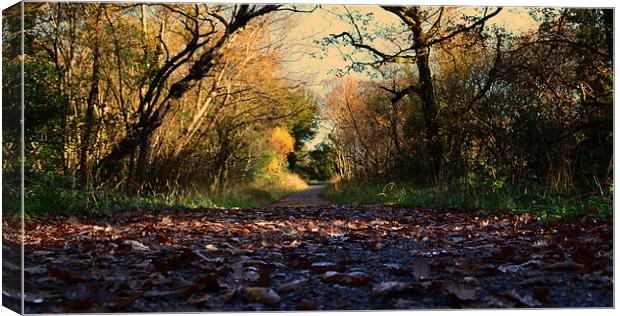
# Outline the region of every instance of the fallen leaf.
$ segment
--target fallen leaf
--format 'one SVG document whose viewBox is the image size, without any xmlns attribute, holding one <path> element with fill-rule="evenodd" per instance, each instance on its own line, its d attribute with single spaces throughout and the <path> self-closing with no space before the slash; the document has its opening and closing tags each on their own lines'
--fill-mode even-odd
<svg viewBox="0 0 620 316">
<path fill-rule="evenodd" d="M 280 296 L 276 292 L 270 288 L 260 287 L 248 287 L 243 289 L 243 293 L 246 299 L 252 302 L 262 303 L 272 305 L 278 304 L 281 300 Z"/>
<path fill-rule="evenodd" d="M 475 300 L 477 295 L 476 293 L 476 289 L 474 286 L 467 284 L 460 284 L 453 281 L 449 281 L 444 284 L 444 287 L 448 294 L 457 299 L 461 301 L 466 301 Z"/>
<path fill-rule="evenodd" d="M 191 286 L 185 286 L 166 291 L 154 290 L 143 293 L 145 297 L 168 297 L 187 296 L 191 295 L 198 290 L 198 286 L 194 285 L 189 285 Z"/>
<path fill-rule="evenodd" d="M 466 277 L 462 280 L 467 284 L 473 286 L 475 286 L 479 285 L 479 280 L 477 278 L 473 277 Z"/>
<path fill-rule="evenodd" d="M 536 300 L 531 296 L 529 295 L 523 295 L 519 294 L 516 290 L 512 289 L 514 290 L 497 293 L 502 296 L 518 303 L 520 303 L 528 307 L 537 307 L 542 305 L 543 304 Z"/>
<path fill-rule="evenodd" d="M 230 290 L 215 296 L 209 297 L 207 297 L 206 301 L 206 305 L 212 308 L 220 308 L 224 306 L 235 298 L 236 292 L 237 291 L 231 290 Z"/>
<path fill-rule="evenodd" d="M 135 240 L 125 240 L 124 243 L 130 245 L 133 251 L 150 251 L 150 248 L 147 246 Z"/>
<path fill-rule="evenodd" d="M 401 265 L 397 264 L 393 264 L 392 263 L 388 264 L 384 264 L 384 269 L 391 274 L 398 276 L 406 276 L 411 274 L 411 272 L 407 269 Z"/>
<path fill-rule="evenodd" d="M 28 303 L 39 304 L 43 303 L 46 300 L 42 297 L 36 297 L 28 295 L 25 295 L 24 300 L 24 301 Z"/>
<path fill-rule="evenodd" d="M 113 311 L 121 311 L 130 305 L 134 302 L 144 294 L 143 292 L 139 292 L 129 297 L 125 298 L 124 298 L 120 300 L 110 308 Z"/>
<path fill-rule="evenodd" d="M 557 262 L 552 264 L 547 265 L 544 269 L 551 270 L 576 270 L 584 268 L 584 265 L 582 264 L 577 263 L 573 261 L 565 261 L 561 262 Z"/>
<path fill-rule="evenodd" d="M 302 286 L 309 280 L 306 278 L 302 278 L 304 279 L 300 279 L 285 283 L 279 286 L 276 290 L 276 292 L 281 294 L 296 291 L 302 288 Z"/>
<path fill-rule="evenodd" d="M 372 292 L 375 295 L 388 295 L 408 291 L 412 289 L 413 283 L 392 281 L 382 282 L 378 284 L 373 287 Z"/>
<path fill-rule="evenodd" d="M 213 295 L 211 294 L 205 294 L 198 297 L 190 297 L 187 301 L 188 304 L 196 305 L 200 305 L 208 301 L 208 300 L 213 298 Z"/>
<path fill-rule="evenodd" d="M 171 222 L 173 222 L 171 217 L 169 216 L 164 216 L 163 218 L 162 216 L 161 223 L 163 225 L 168 225 L 173 223 Z"/>
<path fill-rule="evenodd" d="M 42 274 L 48 272 L 48 270 L 46 267 L 40 266 L 35 266 L 37 267 L 33 267 L 25 268 L 24 271 L 26 274 L 31 275 Z"/>
<path fill-rule="evenodd" d="M 268 285 L 270 285 L 269 284 L 271 280 L 271 269 L 266 265 L 263 265 L 259 266 L 258 271 L 259 276 L 255 283 L 256 285 L 264 287 Z"/>
<path fill-rule="evenodd" d="M 553 283 L 551 279 L 549 277 L 543 276 L 536 276 L 524 280 L 519 283 L 521 285 L 527 286 L 536 285 L 547 285 Z"/>
<path fill-rule="evenodd" d="M 316 302 L 313 300 L 305 298 L 302 298 L 296 305 L 296 310 L 317 310 L 318 308 Z"/>
<path fill-rule="evenodd" d="M 367 285 L 372 280 L 372 276 L 362 272 L 340 273 L 333 271 L 329 271 L 324 273 L 321 277 L 323 281 L 346 285 L 359 286 Z"/>
</svg>

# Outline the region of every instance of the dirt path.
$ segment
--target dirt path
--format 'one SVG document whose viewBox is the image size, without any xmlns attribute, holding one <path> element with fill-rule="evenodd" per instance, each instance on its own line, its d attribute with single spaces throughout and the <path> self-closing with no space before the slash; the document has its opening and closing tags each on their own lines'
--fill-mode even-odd
<svg viewBox="0 0 620 316">
<path fill-rule="evenodd" d="M 293 194 L 269 206 L 272 207 L 316 207 L 325 206 L 334 204 L 322 199 L 320 195 L 321 191 L 325 188 L 325 184 L 319 184 L 315 185 L 310 185 L 307 189 Z"/>
<path fill-rule="evenodd" d="M 211 209 L 153 213 L 149 212 L 121 213 L 101 218 L 46 218 L 28 224 L 26 240 L 26 312 L 103 312 L 279 310 L 320 309 L 337 310 L 508 307 L 609 307 L 613 305 L 612 223 L 587 224 L 580 222 L 568 225 L 537 222 L 527 216 L 500 217 L 447 210 L 416 209 L 391 206 L 331 206 L 316 196 L 321 187 L 313 187 L 267 208 L 232 210 Z M 16 304 L 15 293 L 3 291 L 4 304 Z"/>
</svg>

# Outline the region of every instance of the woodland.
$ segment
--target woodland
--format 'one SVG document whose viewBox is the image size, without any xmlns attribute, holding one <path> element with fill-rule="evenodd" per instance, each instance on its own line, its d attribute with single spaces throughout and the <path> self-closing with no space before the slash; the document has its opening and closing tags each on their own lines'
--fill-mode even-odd
<svg viewBox="0 0 620 316">
<path fill-rule="evenodd" d="M 143 3 L 24 3 L 22 19 L 18 5 L 3 11 L 2 185 L 4 306 L 31 313 L 79 311 L 104 312 L 243 310 L 366 309 L 613 306 L 613 38 L 613 9 L 518 8 L 534 27 L 518 32 L 496 22 L 511 8 L 372 6 L 385 17 L 363 6 Z M 322 12 L 344 26 L 317 38 L 295 38 L 291 31 L 307 16 Z M 335 50 L 340 61 L 320 82 L 292 68 L 301 55 L 326 62 Z M 21 298 L 16 270 L 25 269 L 25 296 Z"/>
</svg>

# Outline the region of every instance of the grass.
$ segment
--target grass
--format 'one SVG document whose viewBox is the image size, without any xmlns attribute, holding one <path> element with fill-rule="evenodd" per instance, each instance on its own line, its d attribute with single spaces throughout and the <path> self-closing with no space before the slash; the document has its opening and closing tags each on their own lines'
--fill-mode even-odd
<svg viewBox="0 0 620 316">
<path fill-rule="evenodd" d="M 351 183 L 335 183 L 331 182 L 323 193 L 324 198 L 342 204 L 390 204 L 431 208 L 442 208 L 479 209 L 501 213 L 531 213 L 543 220 L 554 220 L 565 219 L 582 216 L 594 216 L 598 218 L 609 219 L 613 217 L 613 186 L 596 193 L 584 194 L 554 192 L 546 188 L 530 183 L 526 186 L 522 185 L 511 186 L 506 185 L 484 188 L 468 186 L 435 188 L 420 188 L 410 184 L 362 185 Z"/>
<path fill-rule="evenodd" d="M 25 187 L 25 217 L 29 219 L 44 215 L 67 215 L 71 214 L 90 215 L 110 214 L 118 211 L 137 210 L 152 210 L 206 208 L 247 208 L 264 207 L 290 194 L 305 188 L 307 184 L 295 174 L 285 173 L 277 173 L 261 177 L 248 184 L 238 185 L 219 194 L 208 194 L 206 190 L 198 188 L 191 190 L 179 190 L 171 189 L 164 193 L 141 195 L 129 195 L 105 189 L 95 189 L 73 188 L 72 179 L 52 173 L 39 173 L 33 175 Z M 5 181 L 3 185 L 3 214 L 14 217 L 19 216 L 20 202 L 19 196 L 20 192 L 18 184 Z"/>
<path fill-rule="evenodd" d="M 264 207 L 284 197 L 307 187 L 307 184 L 298 176 L 294 174 L 281 173 L 262 177 L 250 184 L 242 186 L 233 190 L 228 190 L 216 196 L 210 197 L 208 195 L 192 193 L 184 199 L 185 203 L 188 207 L 212 207 L 235 208 L 247 208 Z"/>
</svg>

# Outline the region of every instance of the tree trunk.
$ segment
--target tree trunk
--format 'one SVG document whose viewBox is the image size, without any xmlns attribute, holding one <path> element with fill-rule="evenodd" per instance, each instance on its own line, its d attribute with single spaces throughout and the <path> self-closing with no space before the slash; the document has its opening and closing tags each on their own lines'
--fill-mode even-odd
<svg viewBox="0 0 620 316">
<path fill-rule="evenodd" d="M 443 153 L 443 146 L 438 136 L 439 130 L 439 125 L 437 121 L 437 116 L 438 112 L 434 89 L 432 74 L 429 64 L 430 54 L 430 45 L 428 41 L 427 35 L 422 27 L 424 19 L 418 8 L 412 8 L 411 17 L 414 22 L 410 27 L 414 37 L 413 39 L 416 47 L 416 65 L 418 69 L 418 95 L 421 101 L 423 115 L 425 136 L 429 155 L 430 163 L 431 181 L 437 182 L 439 178 Z"/>
<path fill-rule="evenodd" d="M 148 168 L 149 164 L 149 158 L 151 150 L 151 144 L 150 137 L 146 137 L 142 142 L 139 147 L 139 153 L 136 165 L 136 179 L 138 184 L 143 184 L 148 182 L 147 175 Z"/>
<path fill-rule="evenodd" d="M 120 170 L 122 160 L 135 151 L 137 147 L 145 141 L 162 123 L 165 116 L 173 103 L 178 101 L 202 79 L 208 75 L 215 65 L 218 65 L 223 53 L 224 45 L 242 28 L 252 19 L 276 10 L 279 5 L 268 5 L 258 10 L 251 9 L 246 5 L 241 5 L 232 20 L 228 25 L 225 33 L 191 65 L 187 75 L 171 85 L 162 101 L 158 101 L 162 88 L 172 72 L 188 60 L 205 42 L 198 44 L 200 36 L 197 32 L 186 48 L 162 67 L 151 83 L 147 92 L 139 107 L 142 117 L 139 123 L 133 126 L 126 136 L 116 144 L 110 153 L 103 158 L 96 166 L 95 170 L 98 182 L 106 182 Z"/>
<path fill-rule="evenodd" d="M 99 92 L 100 66 L 100 52 L 99 41 L 96 39 L 93 49 L 93 61 L 92 68 L 91 85 L 86 104 L 87 106 L 85 116 L 85 124 L 82 136 L 79 163 L 79 177 L 85 185 L 89 183 L 90 169 L 88 165 L 88 155 L 90 144 L 91 135 L 95 121 L 94 114 L 94 110 L 96 105 Z M 99 28 L 99 25 L 101 13 L 101 8 L 99 8 L 97 13 L 96 22 L 96 28 Z"/>
<path fill-rule="evenodd" d="M 428 147 L 430 162 L 430 171 L 434 181 L 438 181 L 440 176 L 443 153 L 443 147 L 439 135 L 439 125 L 437 121 L 438 110 L 434 90 L 432 76 L 429 65 L 429 47 L 424 47 L 418 51 L 417 64 L 419 75 L 419 95 L 422 105 L 426 143 Z"/>
</svg>

